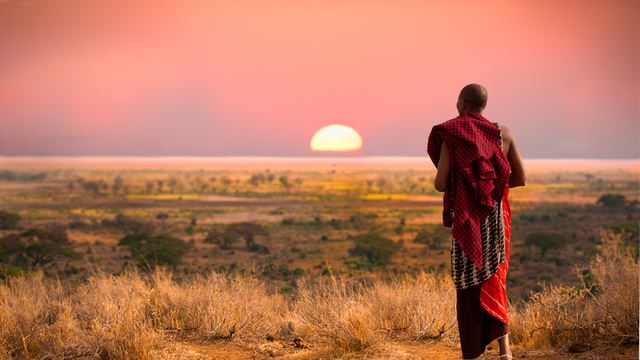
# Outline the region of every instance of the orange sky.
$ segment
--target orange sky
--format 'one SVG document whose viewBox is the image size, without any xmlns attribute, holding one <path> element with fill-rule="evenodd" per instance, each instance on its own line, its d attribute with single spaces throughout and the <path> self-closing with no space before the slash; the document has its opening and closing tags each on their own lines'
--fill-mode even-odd
<svg viewBox="0 0 640 360">
<path fill-rule="evenodd" d="M 489 89 L 489 101 L 485 116 L 512 127 L 525 158 L 638 158 L 640 130 L 640 6 L 638 1 L 330 1 L 181 1 L 177 2 L 65 0 L 0 1 L 0 152 L 5 155 L 269 155 L 310 156 L 309 141 L 316 129 L 333 122 L 352 126 L 361 133 L 365 145 L 357 155 L 426 156 L 425 142 L 432 125 L 454 117 L 458 90 L 468 82 L 480 82 Z"/>
</svg>

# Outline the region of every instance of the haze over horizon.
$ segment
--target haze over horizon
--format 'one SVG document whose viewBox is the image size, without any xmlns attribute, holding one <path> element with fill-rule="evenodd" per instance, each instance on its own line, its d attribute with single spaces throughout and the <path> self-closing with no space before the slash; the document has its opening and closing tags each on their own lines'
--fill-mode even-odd
<svg viewBox="0 0 640 360">
<path fill-rule="evenodd" d="M 330 154 L 336 157 L 399 156 L 426 157 L 426 140 L 432 126 L 456 116 L 455 103 L 459 88 L 472 81 L 486 85 L 490 96 L 485 116 L 512 128 L 524 158 L 638 159 L 640 148 L 640 2 L 621 0 L 485 2 L 461 1 L 288 1 L 157 1 L 111 2 L 67 0 L 53 1 L 8 1 L 0 2 L 0 152 L 0 156 L 253 156 L 324 157 L 311 151 L 308 145 L 315 131 L 328 124 L 341 123 L 355 128 L 362 137 L 364 147 L 355 154 Z"/>
</svg>

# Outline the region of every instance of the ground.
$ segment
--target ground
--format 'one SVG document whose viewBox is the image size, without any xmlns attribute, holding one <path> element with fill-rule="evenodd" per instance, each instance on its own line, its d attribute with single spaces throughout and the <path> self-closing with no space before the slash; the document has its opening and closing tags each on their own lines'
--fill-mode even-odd
<svg viewBox="0 0 640 360">
<path fill-rule="evenodd" d="M 298 350 L 291 344 L 286 344 L 276 341 L 253 345 L 227 341 L 215 343 L 183 342 L 178 345 L 184 359 L 288 359 L 294 360 L 321 359 L 331 359 L 335 358 L 330 351 L 310 348 Z M 344 359 L 401 359 L 405 360 L 424 359 L 458 359 L 460 355 L 458 348 L 439 341 L 415 342 L 417 343 L 395 342 L 385 343 L 372 349 L 350 356 L 345 354 Z M 577 353 L 562 352 L 552 349 L 513 349 L 514 359 L 524 359 L 541 360 L 556 359 L 560 360 L 567 359 L 638 359 L 638 347 L 619 347 L 610 352 L 603 349 Z M 498 348 L 490 348 L 483 358 L 488 359 L 498 359 Z"/>
</svg>

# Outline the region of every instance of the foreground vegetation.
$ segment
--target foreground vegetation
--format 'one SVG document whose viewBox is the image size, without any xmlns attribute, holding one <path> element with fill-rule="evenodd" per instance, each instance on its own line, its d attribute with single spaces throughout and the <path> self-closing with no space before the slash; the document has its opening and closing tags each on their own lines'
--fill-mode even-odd
<svg viewBox="0 0 640 360">
<path fill-rule="evenodd" d="M 387 282 L 375 277 L 354 279 L 332 276 L 312 278 L 303 276 L 297 280 L 291 291 L 283 292 L 250 273 L 225 274 L 213 272 L 205 276 L 179 276 L 166 270 L 158 269 L 150 273 L 130 272 L 116 276 L 98 273 L 77 284 L 62 283 L 37 272 L 7 278 L 0 285 L 0 358 L 46 359 L 53 358 L 149 359 L 185 358 L 185 340 L 197 340 L 201 344 L 242 343 L 259 351 L 265 342 L 285 344 L 269 355 L 308 354 L 306 358 L 341 357 L 382 352 L 390 339 L 409 341 L 442 341 L 454 344 L 457 340 L 454 288 L 447 276 L 423 272 L 413 276 L 405 274 Z M 620 344 L 638 344 L 638 262 L 618 233 L 604 232 L 598 253 L 579 276 L 582 285 L 577 287 L 549 286 L 531 296 L 530 301 L 511 308 L 511 336 L 516 349 L 549 346 L 563 350 L 581 348 L 616 348 Z"/>
</svg>

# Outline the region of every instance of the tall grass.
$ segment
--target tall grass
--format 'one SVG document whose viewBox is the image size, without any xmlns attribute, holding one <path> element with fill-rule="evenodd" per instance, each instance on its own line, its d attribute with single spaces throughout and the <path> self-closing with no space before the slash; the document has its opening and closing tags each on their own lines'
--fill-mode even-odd
<svg viewBox="0 0 640 360">
<path fill-rule="evenodd" d="M 547 345 L 558 347 L 565 347 L 574 343 L 585 344 L 595 347 L 605 345 L 618 345 L 622 343 L 638 343 L 639 266 L 629 248 L 622 246 L 622 235 L 611 232 L 603 232 L 601 237 L 603 242 L 595 259 L 588 264 L 588 279 L 582 288 L 548 286 L 538 293 L 533 294 L 529 302 L 520 307 L 512 309 L 511 339 L 517 344 L 533 347 Z"/>
<path fill-rule="evenodd" d="M 449 277 L 425 273 L 384 281 L 374 278 L 364 282 L 332 277 L 301 280 L 293 293 L 286 296 L 270 290 L 266 283 L 253 276 L 212 274 L 177 280 L 169 271 L 159 270 L 151 274 L 129 273 L 117 276 L 97 274 L 81 285 L 70 286 L 36 273 L 13 278 L 0 284 L 0 358 L 40 359 L 82 357 L 109 359 L 146 359 L 179 358 L 175 344 L 185 341 L 240 341 L 255 345 L 267 336 L 289 341 L 298 336 L 316 349 L 326 349 L 333 358 L 352 353 L 375 351 L 383 347 L 389 339 L 411 341 L 428 339 L 453 343 L 457 341 L 454 288 Z M 582 288 L 548 287 L 533 295 L 528 303 L 511 308 L 511 337 L 514 344 L 523 347 L 553 346 L 563 348 L 574 343 L 585 343 L 596 347 L 638 342 L 638 264 L 632 254 L 621 248 L 620 237 L 612 233 L 605 233 L 599 255 L 588 266 L 593 277 Z"/>
</svg>

